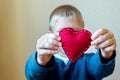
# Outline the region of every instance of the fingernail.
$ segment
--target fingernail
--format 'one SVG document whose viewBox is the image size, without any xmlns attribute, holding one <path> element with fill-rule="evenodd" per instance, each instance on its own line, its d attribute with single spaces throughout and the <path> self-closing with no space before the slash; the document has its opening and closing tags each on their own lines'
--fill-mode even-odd
<svg viewBox="0 0 120 80">
<path fill-rule="evenodd" d="M 91 39 L 93 40 L 94 39 L 92 34 Z"/>
</svg>

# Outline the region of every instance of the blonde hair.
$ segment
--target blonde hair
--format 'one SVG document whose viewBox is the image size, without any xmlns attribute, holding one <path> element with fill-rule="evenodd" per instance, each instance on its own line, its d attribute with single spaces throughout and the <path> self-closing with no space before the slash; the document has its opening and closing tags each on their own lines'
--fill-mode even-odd
<svg viewBox="0 0 120 80">
<path fill-rule="evenodd" d="M 71 5 L 62 5 L 60 6 L 59 6 L 53 10 L 49 18 L 49 27 L 50 25 L 49 29 L 51 30 L 51 27 L 54 26 L 54 25 L 59 18 L 62 17 L 73 18 L 77 18 L 81 20 L 79 21 L 82 21 L 84 27 L 84 22 L 81 14 L 79 10 L 73 6 Z"/>
</svg>

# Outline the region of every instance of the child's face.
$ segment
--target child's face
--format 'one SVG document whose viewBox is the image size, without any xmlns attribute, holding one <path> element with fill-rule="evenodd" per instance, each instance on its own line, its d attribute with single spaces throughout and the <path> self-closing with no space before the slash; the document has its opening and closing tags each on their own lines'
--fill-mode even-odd
<svg viewBox="0 0 120 80">
<path fill-rule="evenodd" d="M 68 27 L 72 28 L 76 31 L 77 31 L 84 28 L 83 22 L 79 19 L 77 18 L 69 18 L 61 17 L 63 18 L 59 18 L 56 22 L 54 26 L 52 28 L 52 32 L 55 34 L 59 35 L 59 32 L 64 28 Z"/>
<path fill-rule="evenodd" d="M 52 28 L 52 33 L 59 35 L 59 32 L 64 28 L 68 27 L 72 28 L 76 31 L 77 31 L 84 28 L 84 23 L 80 20 L 76 18 L 67 18 L 63 17 L 59 19 L 58 19 L 55 24 Z M 64 54 L 64 52 L 61 46 L 59 49 L 59 52 Z"/>
</svg>

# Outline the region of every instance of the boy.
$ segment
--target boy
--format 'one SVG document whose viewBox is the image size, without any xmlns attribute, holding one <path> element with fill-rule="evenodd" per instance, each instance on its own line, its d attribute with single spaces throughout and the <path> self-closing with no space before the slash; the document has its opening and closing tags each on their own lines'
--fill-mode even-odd
<svg viewBox="0 0 120 80">
<path fill-rule="evenodd" d="M 27 62 L 25 72 L 27 80 L 100 80 L 109 75 L 112 74 L 113 71 L 115 66 L 115 57 L 116 53 L 115 51 L 116 45 L 116 41 L 114 37 L 113 33 L 106 29 L 100 29 L 95 32 L 92 36 L 91 38 L 92 40 L 91 45 L 98 49 L 95 55 L 94 53 L 89 54 L 85 54 L 74 63 L 70 62 L 66 55 L 65 55 L 64 51 L 61 46 L 62 45 L 60 41 L 61 39 L 59 35 L 59 32 L 64 28 L 68 27 L 72 28 L 76 31 L 77 31 L 84 28 L 84 22 L 81 14 L 78 9 L 70 5 L 63 5 L 58 7 L 51 13 L 49 21 L 49 32 L 42 36 L 37 40 L 36 49 L 37 51 L 32 54 L 32 55 Z"/>
</svg>

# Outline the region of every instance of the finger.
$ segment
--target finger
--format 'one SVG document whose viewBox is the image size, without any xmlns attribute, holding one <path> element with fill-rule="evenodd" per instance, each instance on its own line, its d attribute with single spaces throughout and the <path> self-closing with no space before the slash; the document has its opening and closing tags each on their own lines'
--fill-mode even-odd
<svg viewBox="0 0 120 80">
<path fill-rule="evenodd" d="M 51 33 L 49 36 L 51 38 L 55 40 L 60 41 L 61 40 L 60 36 L 58 36 L 54 34 Z"/>
<path fill-rule="evenodd" d="M 104 48 L 109 46 L 115 43 L 115 41 L 113 37 L 112 39 L 110 39 L 98 45 L 99 48 Z"/>
<path fill-rule="evenodd" d="M 52 54 L 56 54 L 58 52 L 55 50 L 44 49 L 41 49 L 37 50 L 39 55 Z"/>
<path fill-rule="evenodd" d="M 50 38 L 48 39 L 48 43 L 49 43 L 56 46 L 60 47 L 61 46 L 61 42 L 58 41 Z"/>
<path fill-rule="evenodd" d="M 46 41 L 43 45 L 42 42 L 40 46 L 39 43 L 37 43 L 36 48 L 37 49 L 44 49 L 57 50 L 58 48 L 59 47 L 52 44 L 47 41 L 47 43 Z"/>
<path fill-rule="evenodd" d="M 44 49 L 57 50 L 58 48 L 59 47 L 52 44 L 47 42 L 42 48 L 39 49 Z"/>
<path fill-rule="evenodd" d="M 108 32 L 108 30 L 106 29 L 100 29 L 94 33 L 91 37 L 92 40 L 94 40 L 99 37 L 99 36 L 104 34 Z"/>
<path fill-rule="evenodd" d="M 116 47 L 115 43 L 114 45 L 109 46 L 105 48 L 103 48 L 103 51 L 107 53 L 108 52 L 114 51 Z"/>
<path fill-rule="evenodd" d="M 101 43 L 106 41 L 107 40 L 111 38 L 114 38 L 113 33 L 109 32 L 103 35 L 101 35 L 90 43 L 93 45 L 97 45 Z"/>
</svg>

